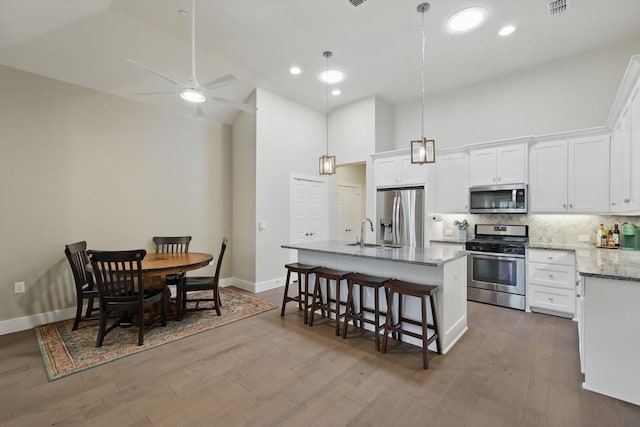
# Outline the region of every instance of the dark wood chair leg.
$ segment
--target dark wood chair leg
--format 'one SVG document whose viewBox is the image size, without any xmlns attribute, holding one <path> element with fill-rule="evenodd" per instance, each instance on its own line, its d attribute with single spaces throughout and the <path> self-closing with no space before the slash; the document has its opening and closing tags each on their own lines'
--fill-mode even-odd
<svg viewBox="0 0 640 427">
<path fill-rule="evenodd" d="M 335 307 L 336 318 L 335 329 L 335 334 L 336 336 L 340 336 L 340 317 L 341 319 L 340 310 L 340 298 L 341 280 L 339 279 L 335 281 L 336 283 Z M 327 281 L 327 285 L 329 288 L 329 284 L 330 282 L 328 279 Z M 329 290 L 327 293 L 328 293 L 329 296 Z"/>
<path fill-rule="evenodd" d="M 309 274 L 304 274 L 305 281 L 304 286 L 304 300 L 301 293 L 300 295 L 301 299 L 301 301 L 304 301 L 303 306 L 304 314 L 303 312 L 304 324 L 308 324 L 309 299 L 308 290 Z"/>
<path fill-rule="evenodd" d="M 78 300 L 77 301 L 76 313 L 74 323 L 72 329 L 73 331 L 77 330 L 82 316 L 82 304 L 83 300 L 82 295 L 77 295 Z"/>
<path fill-rule="evenodd" d="M 375 323 L 374 327 L 376 351 L 380 351 L 379 324 L 379 294 L 380 288 L 374 288 L 374 321 Z M 362 305 L 362 299 L 360 303 Z"/>
<path fill-rule="evenodd" d="M 162 294 L 161 305 L 161 326 L 166 327 L 167 325 L 167 299 L 170 299 L 170 292 L 168 288 L 165 288 Z"/>
<path fill-rule="evenodd" d="M 312 299 L 312 304 L 310 309 L 309 318 L 309 326 L 313 326 L 314 317 L 318 299 L 319 298 L 322 304 L 321 292 L 320 287 L 320 279 L 318 275 L 316 277 Z M 324 308 L 322 312 L 324 316 Z"/>
<path fill-rule="evenodd" d="M 429 299 L 430 299 L 431 313 L 432 313 L 433 321 L 433 325 L 435 329 L 436 337 L 436 347 L 437 351 L 439 354 L 441 353 L 440 336 L 439 332 L 440 330 L 438 326 L 435 304 L 434 297 L 435 299 L 435 294 L 432 294 Z"/>
<path fill-rule="evenodd" d="M 103 344 L 103 342 L 105 334 L 107 317 L 108 317 L 108 313 L 103 309 L 102 308 L 100 312 L 99 329 L 98 334 L 96 342 L 96 347 L 101 347 Z"/>
<path fill-rule="evenodd" d="M 92 296 L 90 297 L 88 297 L 88 303 L 85 315 L 85 318 L 90 318 L 94 309 L 93 307 L 94 301 L 94 297 Z"/>
<path fill-rule="evenodd" d="M 349 317 L 354 314 L 353 305 L 353 283 L 351 280 L 347 280 L 348 293 L 347 298 L 346 309 L 345 313 L 344 328 L 342 334 L 342 338 L 346 340 L 348 325 Z M 354 327 L 355 325 L 355 318 L 354 320 Z"/>
<path fill-rule="evenodd" d="M 428 370 L 428 328 L 427 315 L 426 296 L 420 297 L 421 302 L 422 334 L 422 338 L 423 368 Z"/>
<path fill-rule="evenodd" d="M 302 283 L 301 278 L 302 276 L 300 272 L 297 273 L 298 279 L 298 308 L 301 309 L 302 309 Z"/>
<path fill-rule="evenodd" d="M 289 286 L 290 274 L 291 270 L 288 269 L 287 272 L 285 282 L 285 286 L 282 303 L 281 312 L 281 317 L 283 317 L 285 313 L 285 309 L 287 301 L 288 296 Z"/>
<path fill-rule="evenodd" d="M 381 352 L 386 353 L 387 348 L 388 336 L 391 329 L 392 309 L 393 295 L 393 291 L 389 290 L 387 297 L 387 310 L 384 329 L 384 333 L 382 342 L 381 347 Z"/>
</svg>

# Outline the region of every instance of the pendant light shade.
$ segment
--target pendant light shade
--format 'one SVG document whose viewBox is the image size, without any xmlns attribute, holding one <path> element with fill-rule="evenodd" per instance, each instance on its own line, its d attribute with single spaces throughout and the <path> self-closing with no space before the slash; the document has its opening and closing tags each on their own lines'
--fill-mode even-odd
<svg viewBox="0 0 640 427">
<path fill-rule="evenodd" d="M 429 3 L 422 3 L 418 5 L 417 10 L 422 16 L 422 52 L 421 73 L 422 93 L 421 116 L 421 139 L 417 140 L 411 141 L 411 163 L 418 164 L 435 163 L 435 140 L 431 139 L 426 139 L 424 136 L 424 113 L 425 85 L 424 81 L 425 47 L 424 13 L 430 8 Z"/>
<path fill-rule="evenodd" d="M 335 156 L 331 156 L 328 154 L 329 132 L 329 112 L 328 108 L 329 90 L 329 80 L 326 83 L 326 148 L 325 155 L 322 155 L 319 159 L 319 175 L 330 175 L 335 174 L 335 169 L 336 165 Z M 332 55 L 332 51 L 326 51 L 322 53 L 326 60 L 326 75 L 329 76 L 329 59 Z"/>
</svg>

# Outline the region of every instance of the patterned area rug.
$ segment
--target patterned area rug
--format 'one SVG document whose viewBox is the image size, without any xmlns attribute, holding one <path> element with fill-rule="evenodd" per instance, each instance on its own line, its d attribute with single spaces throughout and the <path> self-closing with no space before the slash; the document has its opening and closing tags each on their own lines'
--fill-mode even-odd
<svg viewBox="0 0 640 427">
<path fill-rule="evenodd" d="M 97 321 L 82 322 L 77 331 L 72 331 L 73 319 L 42 325 L 35 328 L 36 336 L 47 375 L 50 381 L 133 354 L 264 312 L 276 308 L 273 304 L 224 288 L 220 288 L 222 303 L 222 316 L 218 317 L 213 310 L 189 312 L 184 315 L 182 321 L 168 321 L 167 328 L 158 325 L 145 332 L 144 346 L 137 346 L 137 327 L 123 328 L 116 328 L 106 336 L 102 347 L 96 349 L 95 344 L 98 328 Z M 209 303 L 201 303 L 202 307 Z"/>
</svg>

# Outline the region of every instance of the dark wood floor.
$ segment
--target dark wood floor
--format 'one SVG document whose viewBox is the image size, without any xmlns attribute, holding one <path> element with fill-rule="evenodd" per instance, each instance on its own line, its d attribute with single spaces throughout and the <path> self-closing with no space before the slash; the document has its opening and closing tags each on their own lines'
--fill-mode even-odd
<svg viewBox="0 0 640 427">
<path fill-rule="evenodd" d="M 579 367 L 576 323 L 569 320 L 469 302 L 469 330 L 447 356 L 433 355 L 429 371 L 421 369 L 420 348 L 397 344 L 386 354 L 376 353 L 371 333 L 354 333 L 347 341 L 334 336 L 334 328 L 326 322 L 307 327 L 291 302 L 283 319 L 275 310 L 48 383 L 32 330 L 0 336 L 0 425 L 5 426 L 214 426 L 550 426 L 640 426 L 640 407 L 583 390 Z M 262 298 L 279 304 L 281 289 L 258 294 Z"/>
</svg>

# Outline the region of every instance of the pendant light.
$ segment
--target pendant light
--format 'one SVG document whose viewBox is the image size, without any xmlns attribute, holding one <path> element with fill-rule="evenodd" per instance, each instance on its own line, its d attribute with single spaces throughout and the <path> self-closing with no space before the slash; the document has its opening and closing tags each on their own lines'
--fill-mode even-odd
<svg viewBox="0 0 640 427">
<path fill-rule="evenodd" d="M 417 10 L 422 16 L 422 52 L 421 75 L 422 90 L 421 119 L 421 139 L 416 141 L 411 141 L 411 163 L 416 164 L 435 163 L 435 140 L 427 140 L 424 136 L 424 115 L 425 93 L 424 65 L 425 63 L 425 41 L 424 18 L 424 14 L 430 7 L 429 3 L 422 3 L 418 5 Z"/>
<path fill-rule="evenodd" d="M 326 74 L 327 78 L 326 87 L 326 148 L 325 155 L 322 155 L 319 159 L 319 171 L 320 175 L 330 175 L 335 174 L 335 156 L 329 156 L 328 152 L 329 134 L 329 111 L 328 107 L 329 91 L 329 59 L 332 55 L 332 51 L 326 51 L 322 53 L 326 60 Z"/>
</svg>

